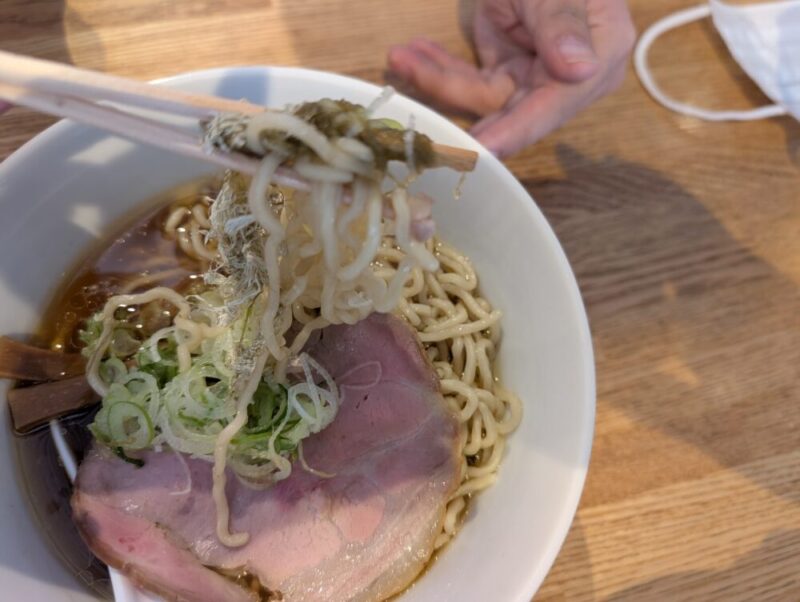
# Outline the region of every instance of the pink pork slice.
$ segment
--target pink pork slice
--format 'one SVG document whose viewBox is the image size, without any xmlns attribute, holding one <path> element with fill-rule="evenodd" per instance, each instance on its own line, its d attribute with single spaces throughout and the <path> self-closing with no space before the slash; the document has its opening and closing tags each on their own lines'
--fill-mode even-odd
<svg viewBox="0 0 800 602">
<path fill-rule="evenodd" d="M 406 588 L 428 561 L 444 515 L 445 504 L 459 483 L 458 423 L 439 392 L 438 381 L 409 327 L 395 317 L 377 314 L 353 326 L 329 326 L 307 351 L 331 373 L 339 387 L 343 405 L 331 426 L 305 441 L 304 454 L 309 467 L 335 476 L 317 477 L 296 464 L 290 477 L 265 490 L 250 489 L 228 473 L 227 494 L 231 504 L 231 530 L 250 533 L 250 541 L 241 548 L 227 548 L 215 536 L 215 510 L 211 494 L 211 465 L 169 451 L 144 453 L 145 466 L 139 469 L 98 447 L 90 451 L 80 467 L 72 502 L 75 519 L 86 541 L 100 559 L 130 575 L 137 583 L 171 600 L 201 601 L 256 600 L 260 598 L 208 568 L 246 569 L 279 599 L 289 602 L 382 600 Z"/>
</svg>

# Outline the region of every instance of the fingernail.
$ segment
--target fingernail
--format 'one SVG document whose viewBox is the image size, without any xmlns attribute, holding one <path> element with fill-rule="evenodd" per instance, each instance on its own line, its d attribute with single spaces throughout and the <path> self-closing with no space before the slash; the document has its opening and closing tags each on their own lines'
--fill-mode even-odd
<svg viewBox="0 0 800 602">
<path fill-rule="evenodd" d="M 569 34 L 561 37 L 557 43 L 558 50 L 564 60 L 568 63 L 578 63 L 582 62 L 593 63 L 597 63 L 597 58 L 591 46 L 583 39 L 577 36 Z"/>
</svg>

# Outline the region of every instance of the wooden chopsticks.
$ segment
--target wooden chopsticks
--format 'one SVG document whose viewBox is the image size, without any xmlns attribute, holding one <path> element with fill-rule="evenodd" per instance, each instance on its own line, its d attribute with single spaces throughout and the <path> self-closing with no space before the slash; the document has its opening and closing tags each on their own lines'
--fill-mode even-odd
<svg viewBox="0 0 800 602">
<path fill-rule="evenodd" d="M 156 86 L 117 76 L 93 72 L 62 64 L 0 51 L 0 99 L 50 114 L 92 125 L 134 141 L 151 145 L 252 175 L 260 164 L 257 159 L 240 153 L 204 148 L 197 132 L 165 123 L 160 120 L 132 113 L 107 103 L 190 118 L 200 121 L 221 113 L 257 114 L 268 109 L 246 102 L 189 93 L 165 87 Z M 477 154 L 473 151 L 434 143 L 435 165 L 470 172 L 475 166 Z M 291 170 L 283 169 L 276 177 L 279 183 L 302 188 L 305 182 Z"/>
<path fill-rule="evenodd" d="M 258 165 L 258 160 L 238 153 L 224 153 L 215 149 L 205 150 L 197 136 L 184 129 L 152 119 L 143 118 L 109 106 L 101 105 L 75 98 L 39 92 L 26 88 L 0 83 L 0 98 L 14 104 L 23 105 L 41 112 L 70 119 L 94 126 L 134 141 L 156 146 L 183 155 L 208 161 L 224 167 L 238 170 L 253 175 Z"/>
<path fill-rule="evenodd" d="M 166 87 L 161 87 L 118 76 L 77 68 L 73 66 L 0 51 L 0 82 L 27 88 L 54 95 L 86 99 L 92 101 L 108 100 L 145 109 L 151 109 L 201 119 L 223 112 L 258 113 L 265 109 L 248 103 L 211 96 L 193 94 Z"/>
</svg>

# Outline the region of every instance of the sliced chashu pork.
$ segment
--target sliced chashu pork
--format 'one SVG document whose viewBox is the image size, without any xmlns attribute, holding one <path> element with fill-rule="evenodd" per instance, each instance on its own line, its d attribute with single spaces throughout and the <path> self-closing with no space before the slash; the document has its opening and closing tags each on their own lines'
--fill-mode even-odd
<svg viewBox="0 0 800 602">
<path fill-rule="evenodd" d="M 458 425 L 439 392 L 437 380 L 412 331 L 398 318 L 375 314 L 357 325 L 328 327 L 307 351 L 332 373 L 339 386 L 343 404 L 333 424 L 305 442 L 304 454 L 309 467 L 336 475 L 329 479 L 312 475 L 297 464 L 289 478 L 265 490 L 250 490 L 229 473 L 227 492 L 231 507 L 231 529 L 250 533 L 250 543 L 240 548 L 225 548 L 215 536 L 215 511 L 211 494 L 211 465 L 169 452 L 144 454 L 145 466 L 139 469 L 98 448 L 90 452 L 80 467 L 72 503 L 77 524 L 93 551 L 104 561 L 125 571 L 139 583 L 171 599 L 195 601 L 247 600 L 256 598 L 240 589 L 222 594 L 221 577 L 203 565 L 227 569 L 246 568 L 265 588 L 280 593 L 287 602 L 308 601 L 381 600 L 407 587 L 431 555 L 433 542 L 440 529 L 445 503 L 459 483 Z"/>
</svg>

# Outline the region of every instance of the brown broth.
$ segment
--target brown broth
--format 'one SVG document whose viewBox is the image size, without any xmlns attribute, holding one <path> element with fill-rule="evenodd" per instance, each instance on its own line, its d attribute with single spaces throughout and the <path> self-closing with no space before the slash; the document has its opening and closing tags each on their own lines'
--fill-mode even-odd
<svg viewBox="0 0 800 602">
<path fill-rule="evenodd" d="M 39 331 L 31 338 L 39 346 L 76 353 L 81 347 L 79 332 L 89 317 L 102 308 L 105 301 L 134 279 L 164 270 L 175 270 L 174 274 L 160 283 L 170 287 L 185 288 L 197 277 L 200 265 L 180 250 L 174 241 L 163 234 L 163 226 L 172 206 L 191 203 L 209 187 L 208 183 L 194 183 L 176 189 L 143 205 L 145 211 L 109 230 L 111 236 L 92 248 L 68 274 L 46 309 Z M 106 567 L 94 557 L 80 537 L 72 520 L 70 505 L 71 485 L 60 463 L 48 428 L 43 428 L 29 435 L 13 437 L 21 476 L 35 518 L 60 558 L 81 581 L 103 599 L 113 599 Z M 94 410 L 61 422 L 67 440 L 79 460 L 92 440 L 86 426 L 91 422 Z"/>
<path fill-rule="evenodd" d="M 173 240 L 163 234 L 163 226 L 172 206 L 190 203 L 197 195 L 197 189 L 192 194 L 181 188 L 179 197 L 177 192 L 168 198 L 167 205 L 150 211 L 131 224 L 127 224 L 112 240 L 93 250 L 66 279 L 45 312 L 40 329 L 35 338 L 36 343 L 57 350 L 71 352 L 79 351 L 81 345 L 77 335 L 88 317 L 100 310 L 109 297 L 120 292 L 123 286 L 135 279 L 165 271 L 178 272 L 158 283 L 173 288 L 183 289 L 199 271 L 198 263 L 184 254 Z"/>
</svg>

